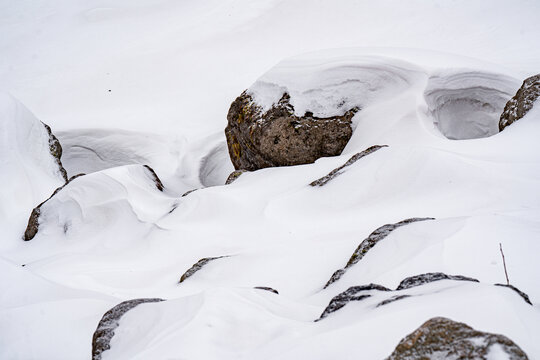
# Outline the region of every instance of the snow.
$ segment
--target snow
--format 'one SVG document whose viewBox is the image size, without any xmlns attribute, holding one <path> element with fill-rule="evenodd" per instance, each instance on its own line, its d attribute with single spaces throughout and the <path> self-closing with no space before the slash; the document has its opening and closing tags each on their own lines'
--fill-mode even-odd
<svg viewBox="0 0 540 360">
<path fill-rule="evenodd" d="M 123 315 L 103 359 L 299 359 L 381 359 L 389 355 L 400 340 L 432 316 L 444 316 L 481 330 L 508 336 L 533 359 L 540 358 L 540 315 L 539 311 L 540 193 L 540 107 L 538 103 L 525 117 L 497 134 L 498 116 L 525 76 L 535 73 L 540 62 L 538 8 L 536 1 L 378 1 L 288 1 L 208 0 L 193 2 L 134 0 L 54 1 L 43 3 L 20 1 L 0 4 L 0 49 L 0 90 L 14 94 L 0 96 L 0 359 L 87 359 L 91 352 L 92 334 L 104 313 L 121 301 L 138 298 L 164 298 L 165 302 L 141 304 Z M 265 110 L 287 91 L 298 115 L 333 116 L 358 106 L 353 136 L 341 156 L 320 159 L 313 164 L 245 172 L 231 185 L 223 185 L 232 168 L 223 132 L 229 105 L 245 88 Z M 372 292 L 370 298 L 350 303 L 321 321 L 315 322 L 333 297 L 352 286 L 375 283 L 394 289 L 407 276 L 437 271 L 476 278 L 480 283 L 445 280 L 391 293 Z M 29 243 L 21 240 L 31 209 L 49 197 L 63 182 L 48 151 L 48 136 L 39 119 L 50 125 L 65 149 L 62 160 L 70 176 L 83 172 L 42 206 L 39 233 Z M 414 217 L 432 217 L 436 220 L 404 225 L 377 243 L 340 280 L 322 289 L 334 271 L 344 265 L 363 239 L 379 227 Z M 363 157 L 322 187 L 308 186 L 358 153 L 375 144 L 389 146 Z M 498 243 L 503 245 L 511 284 L 530 295 L 533 307 L 510 289 L 492 285 L 506 282 Z M 201 258 L 228 256 L 208 263 L 179 285 L 179 277 Z M 159 191 L 144 164 L 151 166 L 164 184 L 164 191 Z M 383 306 L 376 305 L 398 295 L 411 295 Z M 279 294 L 255 289 L 257 285 L 274 288 Z M 502 355 L 492 348 L 491 357 Z"/>
</svg>

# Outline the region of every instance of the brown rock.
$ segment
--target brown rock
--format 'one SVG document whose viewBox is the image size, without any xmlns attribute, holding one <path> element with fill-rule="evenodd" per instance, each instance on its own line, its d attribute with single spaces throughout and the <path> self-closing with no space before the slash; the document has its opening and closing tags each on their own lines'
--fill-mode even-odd
<svg viewBox="0 0 540 360">
<path fill-rule="evenodd" d="M 478 331 L 463 323 L 456 322 L 446 318 L 441 317 L 437 317 L 429 320 L 416 330 L 401 340 L 392 354 L 385 360 L 413 360 L 436 359 L 452 359 L 459 360 L 464 359 L 487 360 L 490 352 L 496 344 L 500 351 L 504 352 L 509 360 L 524 360 L 528 359 L 527 355 L 510 339 L 502 335 L 487 333 Z"/>
<path fill-rule="evenodd" d="M 227 116 L 228 124 L 225 131 L 230 156 L 235 169 L 242 169 L 251 171 L 267 167 L 286 166 L 312 163 L 320 157 L 335 156 L 340 154 L 352 135 L 351 120 L 358 109 L 354 108 L 347 111 L 344 115 L 325 118 L 319 118 L 308 112 L 303 116 L 296 116 L 288 94 L 284 93 L 280 101 L 265 113 L 247 92 L 244 92 L 232 103 Z"/>
</svg>

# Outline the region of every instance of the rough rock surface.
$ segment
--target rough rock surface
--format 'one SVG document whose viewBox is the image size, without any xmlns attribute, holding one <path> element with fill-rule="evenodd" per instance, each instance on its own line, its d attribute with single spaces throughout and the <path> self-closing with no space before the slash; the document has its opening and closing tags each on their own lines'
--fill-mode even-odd
<svg viewBox="0 0 540 360">
<path fill-rule="evenodd" d="M 405 298 L 411 297 L 411 295 L 407 295 L 405 294 L 403 295 L 397 295 L 385 300 L 384 300 L 378 304 L 377 303 L 377 307 L 383 306 L 394 302 Z"/>
<path fill-rule="evenodd" d="M 540 74 L 527 78 L 523 83 L 521 87 L 513 98 L 508 101 L 500 117 L 499 124 L 499 131 L 501 131 L 505 128 L 521 118 L 532 108 L 534 103 L 540 96 Z"/>
<path fill-rule="evenodd" d="M 265 112 L 245 90 L 231 105 L 227 116 L 228 124 L 225 130 L 230 157 L 235 168 L 252 171 L 268 167 L 296 165 L 312 163 L 320 157 L 335 156 L 340 154 L 352 135 L 351 119 L 358 110 L 354 108 L 347 111 L 341 116 L 336 116 L 325 118 L 319 118 L 307 111 L 304 116 L 296 116 L 288 94 L 284 93 L 281 99 Z"/>
<path fill-rule="evenodd" d="M 520 295 L 524 300 L 526 302 L 531 305 L 532 305 L 532 303 L 528 295 L 512 285 L 506 284 L 495 284 L 495 286 L 497 286 L 506 287 L 511 289 Z"/>
<path fill-rule="evenodd" d="M 369 290 L 384 291 L 391 291 L 391 290 L 383 286 L 376 284 L 370 284 L 368 285 L 358 286 L 354 286 L 349 288 L 345 291 L 339 294 L 333 298 L 320 316 L 316 321 L 322 320 L 330 314 L 340 309 L 344 306 L 351 301 L 359 301 L 372 296 L 369 294 L 364 293 Z"/>
<path fill-rule="evenodd" d="M 73 180 L 86 174 L 79 174 L 74 176 L 67 180 L 65 184 L 59 187 L 53 192 L 51 196 L 34 208 L 32 211 L 28 221 L 27 227 L 23 236 L 23 240 L 28 241 L 33 239 L 37 233 L 39 229 L 39 219 L 41 212 L 41 208 L 43 204 L 44 204 L 53 197 L 61 190 Z"/>
<path fill-rule="evenodd" d="M 327 184 L 327 183 L 343 173 L 342 170 L 347 167 L 353 164 L 357 161 L 365 156 L 370 154 L 384 147 L 387 147 L 387 145 L 374 145 L 363 151 L 352 156 L 346 163 L 339 167 L 331 171 L 330 173 L 323 177 L 310 183 L 311 186 L 323 186 Z"/>
<path fill-rule="evenodd" d="M 103 351 L 110 349 L 110 341 L 114 335 L 114 331 L 119 325 L 119 321 L 122 316 L 130 310 L 143 303 L 161 302 L 165 300 L 158 298 L 145 298 L 141 299 L 135 299 L 122 302 L 106 312 L 100 321 L 93 335 L 92 344 L 92 360 L 101 360 Z"/>
<path fill-rule="evenodd" d="M 149 166 L 147 165 L 143 165 L 143 166 L 150 175 L 153 180 L 156 187 L 159 191 L 163 191 L 164 187 L 160 179 L 157 175 L 155 171 Z"/>
<path fill-rule="evenodd" d="M 418 286 L 428 283 L 441 280 L 452 280 L 465 281 L 480 282 L 476 279 L 460 275 L 449 275 L 439 272 L 435 272 L 433 273 L 427 273 L 408 277 L 401 281 L 399 285 L 396 290 L 402 290 L 407 289 Z"/>
<path fill-rule="evenodd" d="M 491 358 L 490 353 L 494 348 L 498 353 L 502 352 L 506 355 L 504 359 L 515 360 L 523 360 L 528 359 L 527 355 L 511 340 L 505 336 L 478 331 L 463 323 L 456 322 L 447 318 L 437 317 L 429 320 L 412 333 L 401 340 L 394 351 L 386 360 L 417 360 L 440 359 L 454 360 L 463 359 L 487 360 Z"/>
<path fill-rule="evenodd" d="M 227 257 L 230 257 L 226 255 L 224 256 L 223 256 L 203 258 L 198 261 L 182 275 L 179 281 L 179 283 L 183 283 L 186 279 L 190 277 L 208 263 L 214 260 Z"/>
<path fill-rule="evenodd" d="M 56 137 L 52 132 L 51 127 L 46 124 L 42 122 L 43 125 L 47 131 L 49 135 L 49 150 L 51 154 L 55 159 L 56 163 L 58 164 L 59 170 L 62 176 L 67 184 L 68 176 L 66 171 L 62 164 L 61 160 L 62 154 L 62 147 L 59 141 Z"/>
<path fill-rule="evenodd" d="M 370 249 L 374 247 L 377 243 L 389 235 L 394 230 L 400 227 L 414 222 L 430 220 L 434 220 L 434 218 L 411 218 L 392 224 L 387 224 L 380 227 L 374 231 L 365 239 L 361 243 L 354 252 L 344 268 L 335 271 L 324 287 L 325 288 L 340 279 L 346 271 L 349 268 L 360 261 Z"/>
<path fill-rule="evenodd" d="M 276 290 L 270 287 L 256 286 L 258 287 L 254 287 L 254 289 L 256 289 L 268 291 L 272 292 L 276 294 L 278 294 L 280 293 Z"/>
<path fill-rule="evenodd" d="M 235 170 L 229 175 L 225 183 L 225 185 L 228 185 L 232 183 L 238 179 L 246 170 Z"/>
</svg>

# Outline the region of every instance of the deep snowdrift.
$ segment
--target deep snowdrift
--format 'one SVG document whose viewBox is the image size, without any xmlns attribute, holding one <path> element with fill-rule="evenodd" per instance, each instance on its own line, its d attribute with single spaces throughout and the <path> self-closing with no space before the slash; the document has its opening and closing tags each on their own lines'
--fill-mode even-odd
<svg viewBox="0 0 540 360">
<path fill-rule="evenodd" d="M 63 160 L 69 176 L 84 172 L 43 205 L 37 235 L 28 242 L 21 241 L 31 210 L 65 182 L 49 154 L 48 132 L 20 103 L 8 96 L 0 97 L 0 232 L 0 359 L 89 359 L 93 334 L 106 311 L 125 300 L 162 297 L 162 302 L 140 304 L 120 317 L 103 359 L 158 359 L 171 357 L 190 359 L 383 359 L 390 354 L 401 339 L 431 317 L 444 316 L 481 330 L 508 336 L 533 359 L 540 358 L 540 273 L 537 256 L 540 251 L 540 104 L 501 133 L 495 131 L 499 113 L 525 77 L 538 69 L 539 49 L 533 46 L 540 33 L 536 3 L 447 1 L 361 2 L 349 0 L 312 4 L 302 0 L 283 1 L 211 0 L 196 2 L 125 0 L 114 3 L 81 1 L 29 5 L 25 2 L 0 5 L 3 58 L 0 62 L 1 88 L 15 95 L 52 126 L 64 146 Z M 318 159 L 314 164 L 246 172 L 229 185 L 223 185 L 233 168 L 228 157 L 223 130 L 230 102 L 247 88 L 262 105 L 269 106 L 287 90 L 300 116 L 307 110 L 325 117 L 358 105 L 361 110 L 353 118 L 354 134 L 340 157 Z M 393 291 L 368 290 L 362 300 L 352 301 L 317 322 L 333 298 L 353 287 L 374 283 Z M 436 272 L 473 278 L 480 282 L 442 280 L 395 291 L 407 277 Z M 360 246 L 376 229 L 411 218 L 435 218 L 399 226 L 371 246 Z M 338 170 L 339 175 L 320 186 L 309 186 L 373 145 L 387 145 Z M 504 247 L 510 282 L 530 297 L 531 306 L 513 289 L 493 285 L 506 282 L 498 244 Z M 389 48 L 335 49 L 287 57 L 317 48 L 356 46 L 428 47 L 437 51 Z M 328 287 L 323 288 L 337 269 L 343 269 L 359 247 L 367 251 Z M 180 278 L 202 259 L 212 258 L 191 275 L 179 284 Z M 161 192 L 145 164 L 151 167 L 165 186 Z M 276 289 L 278 294 L 256 287 Z"/>
</svg>

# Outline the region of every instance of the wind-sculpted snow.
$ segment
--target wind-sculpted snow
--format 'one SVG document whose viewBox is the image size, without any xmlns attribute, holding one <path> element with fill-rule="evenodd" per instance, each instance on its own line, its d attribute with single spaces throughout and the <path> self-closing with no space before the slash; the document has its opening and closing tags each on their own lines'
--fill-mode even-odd
<svg viewBox="0 0 540 360">
<path fill-rule="evenodd" d="M 383 286 L 375 284 L 370 284 L 368 285 L 351 287 L 344 292 L 339 294 L 333 298 L 320 316 L 316 321 L 320 321 L 326 317 L 330 314 L 337 311 L 342 308 L 348 303 L 352 301 L 359 301 L 367 298 L 372 295 L 368 292 L 372 290 L 381 291 L 391 291 L 391 290 Z"/>
<path fill-rule="evenodd" d="M 170 209 L 170 204 L 175 200 L 166 196 L 157 196 L 156 192 L 161 192 L 154 173 L 144 166 L 140 165 L 131 165 L 106 170 L 82 176 L 73 177 L 68 184 L 59 188 L 45 201 L 33 210 L 24 239 L 29 240 L 42 231 L 47 235 L 55 235 L 75 233 L 83 233 L 89 229 L 109 230 L 114 229 L 116 222 L 130 218 L 136 224 L 151 224 Z"/>
<path fill-rule="evenodd" d="M 418 77 L 420 69 L 410 63 L 381 57 L 357 56 L 342 57 L 338 56 L 330 57 L 325 56 L 306 58 L 301 56 L 283 61 L 263 75 L 248 91 L 258 105 L 262 107 L 263 111 L 267 111 L 280 100 L 284 93 L 288 93 L 296 116 L 303 116 L 307 111 L 318 117 L 326 117 L 341 116 L 351 109 L 360 109 L 379 101 L 383 101 L 399 94 L 411 86 L 414 80 Z"/>
<path fill-rule="evenodd" d="M 93 335 L 92 344 L 92 360 L 102 360 L 102 353 L 110 349 L 110 344 L 111 340 L 115 334 L 115 330 L 120 324 L 119 322 L 124 315 L 135 307 L 142 304 L 160 302 L 165 300 L 158 298 L 146 298 L 142 299 L 136 299 L 125 301 L 117 305 L 105 313 L 99 323 Z"/>
<path fill-rule="evenodd" d="M 62 148 L 48 126 L 40 121 L 21 103 L 9 95 L 0 93 L 0 193 L 0 222 L 10 219 L 18 221 L 19 209 L 26 207 L 26 212 L 45 199 L 58 187 L 66 182 L 65 171 L 60 160 Z"/>
<path fill-rule="evenodd" d="M 324 286 L 326 288 L 341 278 L 348 269 L 360 261 L 367 253 L 373 247 L 380 241 L 387 237 L 392 232 L 399 227 L 420 221 L 433 220 L 435 218 L 410 218 L 394 224 L 387 224 L 380 227 L 371 233 L 367 238 L 363 240 L 354 252 L 344 268 L 335 271 L 334 273 Z"/>
<path fill-rule="evenodd" d="M 227 146 L 225 141 L 223 141 L 210 150 L 201 160 L 199 172 L 199 177 L 201 184 L 207 187 L 212 186 L 223 185 L 233 168 L 229 158 Z"/>
<path fill-rule="evenodd" d="M 491 136 L 499 132 L 499 118 L 507 101 L 514 93 L 517 83 L 516 79 L 501 74 L 473 71 L 465 71 L 461 72 L 443 72 L 429 78 L 424 95 L 430 112 L 438 129 L 446 138 L 457 140 L 481 138 Z"/>
</svg>

